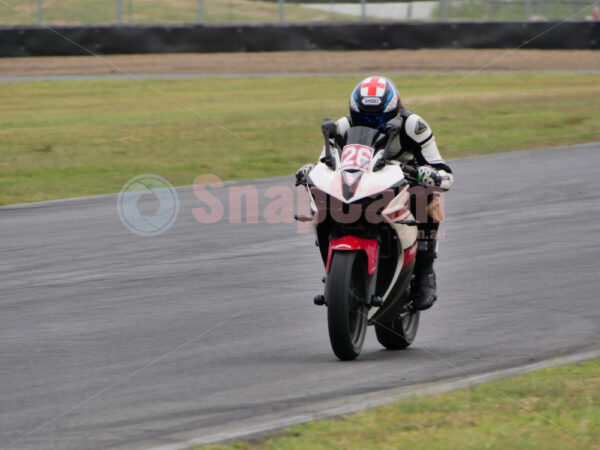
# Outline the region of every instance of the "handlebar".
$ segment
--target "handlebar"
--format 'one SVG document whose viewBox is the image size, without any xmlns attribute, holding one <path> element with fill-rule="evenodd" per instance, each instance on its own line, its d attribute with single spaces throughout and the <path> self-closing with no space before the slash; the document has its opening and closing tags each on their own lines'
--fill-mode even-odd
<svg viewBox="0 0 600 450">
<path fill-rule="evenodd" d="M 405 165 L 404 166 L 403 164 L 402 169 L 405 175 L 410 176 L 408 177 L 418 178 L 418 170 L 411 166 Z"/>
<path fill-rule="evenodd" d="M 416 185 L 420 185 L 422 184 L 420 180 L 418 178 L 418 170 L 411 166 L 405 165 L 401 165 L 401 168 L 404 174 L 405 179 L 409 182 L 409 184 L 413 186 Z"/>
</svg>

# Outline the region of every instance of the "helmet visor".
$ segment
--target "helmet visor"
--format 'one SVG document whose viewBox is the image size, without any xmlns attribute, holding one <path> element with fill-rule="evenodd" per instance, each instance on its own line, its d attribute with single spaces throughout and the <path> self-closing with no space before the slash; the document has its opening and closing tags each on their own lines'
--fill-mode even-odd
<svg viewBox="0 0 600 450">
<path fill-rule="evenodd" d="M 369 114 L 364 113 L 360 114 L 353 115 L 353 126 L 363 126 L 379 130 L 380 131 L 385 131 L 385 126 L 386 122 L 382 114 Z"/>
</svg>

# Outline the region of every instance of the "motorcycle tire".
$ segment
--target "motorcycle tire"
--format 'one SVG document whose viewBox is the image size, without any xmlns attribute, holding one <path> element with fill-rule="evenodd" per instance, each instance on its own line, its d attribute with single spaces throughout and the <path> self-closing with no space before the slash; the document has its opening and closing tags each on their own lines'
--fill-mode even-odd
<svg viewBox="0 0 600 450">
<path fill-rule="evenodd" d="M 366 305 L 367 287 L 367 273 L 363 253 L 354 251 L 334 252 L 325 289 L 326 303 L 328 307 L 328 326 L 331 346 L 336 356 L 342 361 L 354 360 L 361 352 L 365 337 L 368 319 L 368 309 Z"/>
<path fill-rule="evenodd" d="M 400 317 L 388 324 L 375 324 L 376 337 L 380 344 L 387 349 L 392 350 L 400 350 L 405 349 L 412 344 L 416 336 L 419 324 L 420 312 L 416 311 Z"/>
</svg>

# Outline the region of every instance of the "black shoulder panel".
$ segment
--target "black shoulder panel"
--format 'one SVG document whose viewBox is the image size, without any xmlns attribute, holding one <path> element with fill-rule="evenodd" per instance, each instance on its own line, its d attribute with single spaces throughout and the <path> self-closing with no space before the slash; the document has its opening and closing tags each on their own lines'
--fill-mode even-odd
<svg viewBox="0 0 600 450">
<path fill-rule="evenodd" d="M 405 121 L 410 115 L 414 114 L 414 113 L 403 106 L 400 110 L 399 113 L 399 114 Z"/>
</svg>

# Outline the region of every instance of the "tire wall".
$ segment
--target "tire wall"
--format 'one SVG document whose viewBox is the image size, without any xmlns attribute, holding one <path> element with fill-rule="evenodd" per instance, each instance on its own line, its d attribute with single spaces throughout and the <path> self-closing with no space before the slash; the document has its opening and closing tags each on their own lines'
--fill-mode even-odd
<svg viewBox="0 0 600 450">
<path fill-rule="evenodd" d="M 196 52 L 251 52 L 303 50 L 364 50 L 438 48 L 481 48 L 590 49 L 600 49 L 600 22 L 449 22 L 415 23 L 376 23 L 257 25 L 196 25 L 98 26 L 58 26 L 51 29 L 36 27 L 0 27 L 0 56 L 84 55 L 91 52 L 100 54 L 165 53 Z"/>
</svg>

